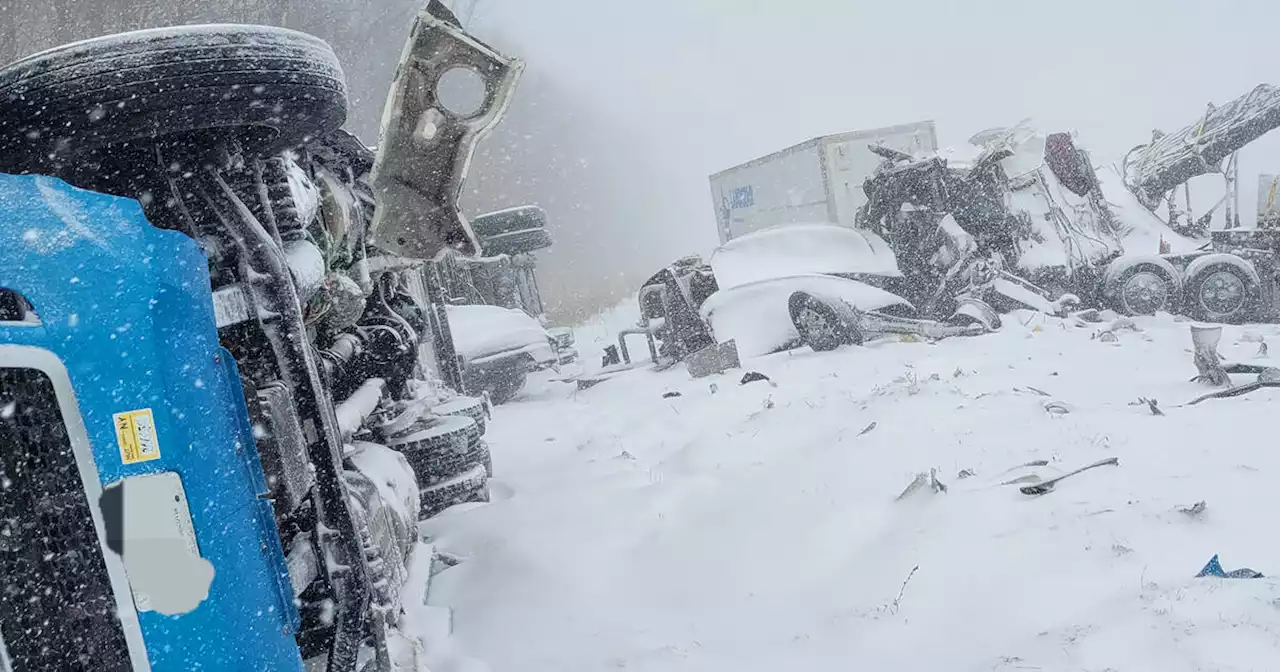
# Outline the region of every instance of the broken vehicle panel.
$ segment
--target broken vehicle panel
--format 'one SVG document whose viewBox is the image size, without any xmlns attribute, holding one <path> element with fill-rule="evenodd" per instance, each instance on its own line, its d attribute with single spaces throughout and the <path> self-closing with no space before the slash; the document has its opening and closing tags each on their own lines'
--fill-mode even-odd
<svg viewBox="0 0 1280 672">
<path fill-rule="evenodd" d="M 371 244 L 402 256 L 430 259 L 448 247 L 470 256 L 480 249 L 470 225 L 458 208 L 457 200 L 477 143 L 505 114 L 513 88 L 523 69 L 523 62 L 504 56 L 465 33 L 450 13 L 429 10 L 417 16 L 385 107 L 372 183 L 380 205 L 370 226 Z"/>
</svg>

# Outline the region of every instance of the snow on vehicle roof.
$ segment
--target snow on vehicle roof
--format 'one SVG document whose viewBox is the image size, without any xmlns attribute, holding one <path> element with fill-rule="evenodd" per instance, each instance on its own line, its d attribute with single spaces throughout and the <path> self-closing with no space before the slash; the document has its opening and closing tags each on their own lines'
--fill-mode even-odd
<svg viewBox="0 0 1280 672">
<path fill-rule="evenodd" d="M 1203 242 L 1176 233 L 1161 219 L 1141 204 L 1135 195 L 1125 185 L 1118 165 L 1110 164 L 1099 167 L 1096 171 L 1103 193 L 1111 210 L 1126 231 L 1122 238 L 1126 254 L 1158 254 L 1161 239 L 1168 244 L 1172 253 L 1188 253 L 1202 246 Z"/>
<path fill-rule="evenodd" d="M 721 290 L 769 279 L 809 274 L 854 273 L 900 277 L 894 252 L 884 240 L 873 232 L 820 223 L 816 224 L 791 224 L 772 227 L 730 240 L 712 254 L 710 263 Z"/>
<path fill-rule="evenodd" d="M 539 322 L 522 311 L 487 305 L 471 305 L 455 306 L 451 305 L 446 307 L 450 329 L 456 349 L 468 361 L 538 345 L 549 347 L 549 334 Z"/>
</svg>

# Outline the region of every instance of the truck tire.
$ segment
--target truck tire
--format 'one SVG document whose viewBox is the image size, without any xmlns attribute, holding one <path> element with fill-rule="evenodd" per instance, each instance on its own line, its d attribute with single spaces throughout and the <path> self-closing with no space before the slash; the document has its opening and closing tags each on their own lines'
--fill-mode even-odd
<svg viewBox="0 0 1280 672">
<path fill-rule="evenodd" d="M 1209 322 L 1240 323 L 1256 317 L 1260 301 L 1261 284 L 1257 273 L 1249 263 L 1240 257 L 1229 254 L 1210 254 L 1196 259 L 1188 266 L 1185 287 L 1185 304 L 1188 317 Z"/>
<path fill-rule="evenodd" d="M 523 360 L 518 360 L 494 376 L 490 393 L 491 402 L 495 405 L 500 405 L 511 401 L 526 384 L 528 372 Z"/>
<path fill-rule="evenodd" d="M 469 502 L 489 502 L 489 496 L 487 480 L 483 466 L 476 465 L 455 477 L 422 489 L 421 497 L 421 508 L 418 516 L 422 519 L 428 518 L 454 505 Z"/>
<path fill-rule="evenodd" d="M 471 418 L 464 416 L 447 416 L 415 424 L 411 428 L 396 435 L 381 437 L 384 445 L 404 455 L 419 483 L 424 488 L 454 477 L 472 467 L 478 460 L 473 455 L 481 442 L 479 429 Z"/>
<path fill-rule="evenodd" d="M 838 299 L 824 300 L 806 292 L 795 292 L 790 296 L 788 305 L 791 319 L 803 343 L 808 345 L 817 352 L 832 351 L 845 344 L 861 345 L 864 341 L 864 336 L 858 326 L 858 319 L 856 311 L 843 301 Z"/>
<path fill-rule="evenodd" d="M 496 256 L 502 254 L 513 256 L 529 253 L 552 246 L 553 242 L 549 232 L 542 228 L 533 228 L 503 233 L 491 236 L 479 236 L 479 240 L 483 253 L 488 256 Z"/>
<path fill-rule="evenodd" d="M 486 238 L 523 230 L 545 228 L 546 218 L 545 212 L 535 206 L 524 206 L 477 216 L 471 219 L 472 228 L 477 237 Z"/>
<path fill-rule="evenodd" d="M 1160 311 L 1174 313 L 1179 311 L 1183 291 L 1179 273 L 1170 263 L 1157 257 L 1135 261 L 1122 258 L 1115 261 L 1104 274 L 1103 295 L 1114 310 L 1125 316 L 1150 315 Z"/>
<path fill-rule="evenodd" d="M 266 157 L 337 129 L 345 122 L 347 102 L 344 76 L 333 50 L 320 39 L 299 32 L 263 26 L 215 25 L 144 30 L 78 42 L 38 53 L 0 69 L 0 160 L 4 169 L 34 171 L 104 147 L 194 132 L 220 130 L 237 135 L 248 149 Z"/>
<path fill-rule="evenodd" d="M 482 437 L 485 433 L 487 428 L 488 410 L 483 399 L 467 396 L 459 396 L 443 403 L 430 408 L 431 413 L 443 416 L 464 416 L 469 417 L 475 421 Z"/>
</svg>

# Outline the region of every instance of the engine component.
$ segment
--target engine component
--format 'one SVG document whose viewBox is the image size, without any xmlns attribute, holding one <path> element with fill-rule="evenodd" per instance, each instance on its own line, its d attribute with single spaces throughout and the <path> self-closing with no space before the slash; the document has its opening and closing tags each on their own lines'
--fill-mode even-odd
<svg viewBox="0 0 1280 672">
<path fill-rule="evenodd" d="M 270 495 L 278 517 L 286 516 L 300 506 L 314 485 L 314 478 L 306 448 L 306 442 L 301 424 L 294 410 L 295 400 L 284 382 L 276 381 L 257 390 L 256 401 L 258 407 L 252 416 L 260 419 L 260 425 L 254 428 L 255 439 L 266 473 L 273 474 L 274 478 L 268 480 Z"/>
<path fill-rule="evenodd" d="M 314 503 L 322 548 L 333 558 L 323 565 L 334 597 L 334 632 L 328 653 L 330 670 L 353 669 L 365 629 L 370 591 L 361 542 L 341 478 L 341 444 L 333 408 L 324 387 L 313 350 L 304 331 L 296 326 L 303 324 L 300 304 L 280 247 L 214 168 L 194 177 L 194 187 L 206 207 L 228 228 L 229 238 L 238 246 L 239 276 L 250 279 L 248 297 L 256 315 L 272 317 L 261 325 L 280 375 L 294 393 L 298 412 L 310 425 L 307 450 L 316 480 Z"/>
</svg>

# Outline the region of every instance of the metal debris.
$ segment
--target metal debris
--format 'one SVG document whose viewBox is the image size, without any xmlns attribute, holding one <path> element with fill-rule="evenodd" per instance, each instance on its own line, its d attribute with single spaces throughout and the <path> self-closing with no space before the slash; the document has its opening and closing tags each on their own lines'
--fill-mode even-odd
<svg viewBox="0 0 1280 672">
<path fill-rule="evenodd" d="M 1158 416 L 1164 416 L 1165 414 L 1158 406 L 1158 401 L 1154 399 L 1150 399 L 1143 397 L 1141 397 L 1130 404 L 1132 406 L 1139 406 L 1146 405 L 1152 414 Z"/>
<path fill-rule="evenodd" d="M 930 483 L 932 490 L 936 493 L 944 493 L 948 490 L 947 486 L 937 479 L 937 468 L 930 469 Z"/>
<path fill-rule="evenodd" d="M 1070 413 L 1073 409 L 1067 404 L 1063 402 L 1055 400 L 1044 402 L 1043 406 L 1046 412 L 1052 415 L 1056 415 L 1058 416 Z"/>
<path fill-rule="evenodd" d="M 1207 507 L 1206 501 L 1201 500 L 1188 507 L 1179 507 L 1177 511 L 1190 517 L 1198 517 L 1203 514 Z"/>
<path fill-rule="evenodd" d="M 1026 495 L 1036 496 L 1046 494 L 1054 490 L 1055 485 L 1065 479 L 1091 469 L 1107 465 L 1118 466 L 1118 458 L 1111 457 L 1080 468 L 1057 477 L 1032 485 L 1022 486 L 1019 491 Z"/>
<path fill-rule="evenodd" d="M 929 483 L 929 475 L 923 472 L 919 472 L 914 478 L 910 484 L 895 499 L 895 501 L 901 501 L 914 494 L 924 487 Z"/>
<path fill-rule="evenodd" d="M 1194 380 L 1216 386 L 1225 386 L 1230 385 L 1230 380 L 1221 363 L 1221 357 L 1218 353 L 1217 348 L 1221 338 L 1222 326 L 1202 326 L 1192 325 L 1190 329 L 1192 338 L 1194 361 L 1198 374 Z"/>
</svg>

